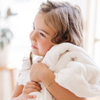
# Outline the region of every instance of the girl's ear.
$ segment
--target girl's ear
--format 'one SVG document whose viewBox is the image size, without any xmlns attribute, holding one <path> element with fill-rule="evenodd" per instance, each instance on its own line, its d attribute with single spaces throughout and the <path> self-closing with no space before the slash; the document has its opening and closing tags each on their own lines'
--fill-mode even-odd
<svg viewBox="0 0 100 100">
<path fill-rule="evenodd" d="M 59 44 L 65 42 L 70 42 L 70 37 L 68 33 L 66 34 L 67 33 L 62 34 L 64 33 L 60 34 L 57 34 L 52 40 L 53 43 L 55 44 Z"/>
</svg>

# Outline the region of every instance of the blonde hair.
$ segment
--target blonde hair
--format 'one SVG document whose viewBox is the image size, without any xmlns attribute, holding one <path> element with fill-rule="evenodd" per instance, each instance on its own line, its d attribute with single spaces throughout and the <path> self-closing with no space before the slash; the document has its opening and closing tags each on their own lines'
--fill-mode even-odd
<svg viewBox="0 0 100 100">
<path fill-rule="evenodd" d="M 74 44 L 78 46 L 83 47 L 83 33 L 82 35 L 83 29 L 83 22 L 81 14 L 81 11 L 79 7 L 77 6 L 75 6 L 75 7 L 70 4 L 71 3 L 65 2 L 54 2 L 47 0 L 47 2 L 45 3 L 43 3 L 40 5 L 39 12 L 37 13 L 42 14 L 43 14 L 45 18 L 44 17 L 46 25 L 50 27 L 54 30 L 56 34 L 51 41 L 52 41 L 53 44 L 59 44 L 63 42 L 68 42 Z"/>
<path fill-rule="evenodd" d="M 47 2 L 46 3 L 42 3 L 40 6 L 39 11 L 40 14 L 44 14 L 45 18 L 45 21 L 46 25 L 47 25 L 53 29 L 56 33 L 56 35 L 52 40 L 52 41 L 54 44 L 58 44 L 64 42 L 69 42 L 78 46 L 84 47 L 83 46 L 83 34 L 82 36 L 83 28 L 83 23 L 82 19 L 81 12 L 80 8 L 77 6 L 75 6 L 75 7 L 70 4 L 71 3 L 65 2 L 54 2 L 47 0 Z"/>
</svg>

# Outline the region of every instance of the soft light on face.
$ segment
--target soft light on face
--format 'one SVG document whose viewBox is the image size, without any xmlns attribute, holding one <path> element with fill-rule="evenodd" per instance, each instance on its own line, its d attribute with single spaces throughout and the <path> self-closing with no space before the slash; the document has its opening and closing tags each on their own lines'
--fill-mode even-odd
<svg viewBox="0 0 100 100">
<path fill-rule="evenodd" d="M 44 20 L 44 16 L 43 15 L 38 13 L 35 18 L 33 25 L 33 28 L 32 33 L 31 31 L 29 38 L 30 36 L 31 45 L 31 49 L 33 54 L 40 56 L 45 56 L 45 54 L 46 54 L 48 50 L 51 50 L 49 49 L 53 46 L 51 40 L 55 35 L 55 31 L 51 28 L 46 25 Z"/>
</svg>

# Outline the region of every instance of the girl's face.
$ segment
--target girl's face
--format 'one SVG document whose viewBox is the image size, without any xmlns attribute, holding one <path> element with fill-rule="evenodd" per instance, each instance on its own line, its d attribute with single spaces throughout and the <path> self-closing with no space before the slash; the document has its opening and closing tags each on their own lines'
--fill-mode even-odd
<svg viewBox="0 0 100 100">
<path fill-rule="evenodd" d="M 37 14 L 34 21 L 33 26 L 33 28 L 32 33 L 31 31 L 29 38 L 30 36 L 31 45 L 32 53 L 39 56 L 45 56 L 45 55 L 47 52 L 53 45 L 51 42 L 51 40 L 55 35 L 55 31 L 49 27 L 45 24 L 43 15 L 41 14 Z"/>
</svg>

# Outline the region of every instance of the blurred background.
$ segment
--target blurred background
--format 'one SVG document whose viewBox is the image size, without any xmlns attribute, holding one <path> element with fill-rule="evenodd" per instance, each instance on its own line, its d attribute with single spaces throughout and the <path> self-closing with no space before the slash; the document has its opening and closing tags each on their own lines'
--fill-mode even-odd
<svg viewBox="0 0 100 100">
<path fill-rule="evenodd" d="M 0 100 L 10 100 L 11 95 L 18 78 L 19 71 L 21 68 L 22 61 L 24 56 L 29 56 L 30 50 L 30 46 L 29 35 L 32 29 L 32 24 L 34 20 L 34 18 L 38 10 L 39 6 L 41 3 L 47 1 L 45 0 L 0 0 Z M 74 5 L 79 5 L 82 11 L 84 23 L 84 30 L 83 34 L 84 38 L 84 48 L 88 53 L 94 60 L 99 67 L 100 67 L 100 27 L 99 29 L 100 23 L 100 10 L 99 12 L 100 6 L 100 0 L 51 0 L 54 1 L 67 1 L 73 4 Z M 100 97 L 96 97 L 94 98 L 88 98 L 88 100 L 100 100 Z"/>
</svg>

